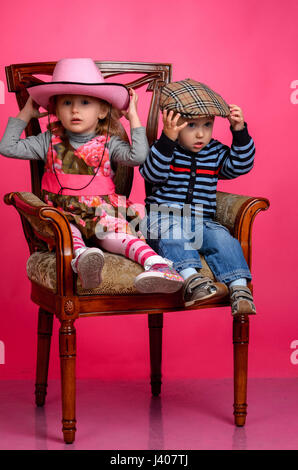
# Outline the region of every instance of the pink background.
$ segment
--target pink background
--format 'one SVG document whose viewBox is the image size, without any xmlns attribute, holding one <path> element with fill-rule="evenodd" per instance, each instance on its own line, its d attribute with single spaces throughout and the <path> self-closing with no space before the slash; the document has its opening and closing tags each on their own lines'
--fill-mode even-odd
<svg viewBox="0 0 298 470">
<path fill-rule="evenodd" d="M 40 1 L 16 1 L 2 5 L 0 37 L 1 51 L 0 80 L 6 84 L 4 66 L 14 63 L 55 60 L 65 57 L 89 57 L 100 60 L 157 61 L 173 63 L 173 80 L 190 77 L 206 83 L 222 94 L 227 101 L 241 106 L 257 149 L 255 167 L 249 174 L 233 181 L 220 182 L 219 189 L 247 195 L 268 197 L 272 203 L 270 209 L 255 219 L 253 239 L 253 276 L 258 316 L 251 318 L 249 375 L 253 377 L 288 377 L 297 375 L 298 366 L 291 362 L 291 342 L 298 339 L 297 296 L 297 137 L 297 92 L 291 88 L 291 83 L 298 79 L 297 48 L 298 31 L 297 27 L 298 5 L 297 0 L 287 0 L 283 2 L 231 0 L 174 0 L 143 2 L 129 0 L 105 1 L 91 0 L 67 2 L 52 0 L 41 10 Z M 0 364 L 0 377 L 5 378 L 33 378 L 35 369 L 37 307 L 30 300 L 30 284 L 26 276 L 25 267 L 28 251 L 16 211 L 1 203 L 1 260 L 2 298 L 0 338 L 5 347 L 5 364 Z M 163 371 L 165 378 L 184 377 L 232 377 L 232 323 L 229 308 L 165 314 Z M 77 377 L 121 378 L 145 378 L 149 373 L 147 316 L 124 316 L 79 320 L 76 324 L 78 336 Z M 30 190 L 29 164 L 1 157 L 1 202 L 6 192 Z M 0 97 L 0 132 L 2 136 L 8 116 L 18 113 L 14 95 L 6 93 Z M 58 342 L 58 321 L 55 321 L 49 378 L 59 377 Z M 214 135 L 230 145 L 231 139 L 227 121 L 218 119 Z M 144 195 L 143 183 L 137 172 L 132 197 L 135 201 L 142 202 Z M 141 116 L 145 115 L 144 102 L 140 99 Z"/>
</svg>

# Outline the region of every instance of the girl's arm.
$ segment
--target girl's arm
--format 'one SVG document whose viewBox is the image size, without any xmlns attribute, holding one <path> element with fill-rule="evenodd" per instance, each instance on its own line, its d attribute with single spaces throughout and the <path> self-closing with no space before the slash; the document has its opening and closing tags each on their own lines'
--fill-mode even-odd
<svg viewBox="0 0 298 470">
<path fill-rule="evenodd" d="M 131 145 L 120 138 L 116 136 L 112 136 L 109 143 L 109 151 L 111 163 L 119 163 L 128 166 L 138 166 L 144 162 L 149 151 L 149 147 L 146 134 L 146 131 L 144 127 L 131 128 Z"/>
<path fill-rule="evenodd" d="M 6 157 L 20 159 L 33 160 L 37 160 L 41 159 L 45 161 L 50 141 L 50 133 L 48 132 L 42 133 L 36 136 L 31 136 L 23 139 L 19 138 L 27 126 L 26 122 L 18 118 L 9 118 L 9 120 L 5 132 L 1 141 L 0 142 L 0 154 Z"/>
<path fill-rule="evenodd" d="M 48 113 L 39 113 L 31 98 L 29 98 L 24 108 L 19 113 L 16 118 L 9 118 L 5 132 L 1 141 L 0 142 L 0 154 L 1 154 L 7 157 L 21 159 L 45 159 L 49 145 L 50 140 L 50 136 L 49 132 L 39 134 L 38 136 L 33 136 L 23 139 L 20 138 L 28 123 L 32 117 L 42 117 Z"/>
<path fill-rule="evenodd" d="M 25 105 L 16 117 L 24 121 L 28 124 L 31 119 L 33 118 L 37 118 L 37 119 L 45 116 L 49 114 L 46 112 L 40 113 L 39 110 L 39 106 L 35 103 L 31 97 L 29 97 Z"/>
<path fill-rule="evenodd" d="M 129 90 L 131 98 L 128 110 L 126 111 L 122 111 L 122 114 L 129 120 L 131 132 L 131 145 L 128 143 L 123 141 L 118 137 L 112 137 L 109 144 L 110 158 L 112 163 L 121 163 L 127 166 L 138 166 L 144 162 L 149 151 L 149 147 L 145 129 L 141 124 L 137 110 L 138 96 L 133 89 Z"/>
<path fill-rule="evenodd" d="M 138 96 L 134 90 L 130 88 L 129 91 L 130 97 L 130 103 L 127 111 L 122 111 L 122 115 L 126 117 L 129 121 L 131 130 L 132 129 L 137 128 L 142 126 L 140 119 L 138 115 L 137 106 L 138 100 Z"/>
</svg>

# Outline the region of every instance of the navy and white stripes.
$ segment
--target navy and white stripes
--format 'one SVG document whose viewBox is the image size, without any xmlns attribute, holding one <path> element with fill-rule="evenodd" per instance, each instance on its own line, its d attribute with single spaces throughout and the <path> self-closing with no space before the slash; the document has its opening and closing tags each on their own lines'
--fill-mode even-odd
<svg viewBox="0 0 298 470">
<path fill-rule="evenodd" d="M 140 166 L 140 172 L 144 179 L 153 184 L 151 195 L 146 198 L 146 204 L 159 204 L 182 207 L 186 204 L 190 204 L 191 210 L 194 214 L 199 207 L 203 207 L 203 217 L 214 217 L 216 209 L 216 191 L 218 179 L 232 179 L 249 172 L 253 166 L 255 151 L 254 142 L 248 133 L 246 125 L 242 131 L 232 131 L 233 141 L 231 148 L 211 138 L 210 143 L 198 153 L 194 153 L 183 148 L 162 133 L 161 137 L 152 147 L 145 163 Z"/>
</svg>

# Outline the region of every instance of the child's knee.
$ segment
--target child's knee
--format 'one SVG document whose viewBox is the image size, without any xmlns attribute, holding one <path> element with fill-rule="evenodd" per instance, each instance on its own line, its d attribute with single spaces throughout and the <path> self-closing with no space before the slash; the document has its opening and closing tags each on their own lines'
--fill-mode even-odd
<svg viewBox="0 0 298 470">
<path fill-rule="evenodd" d="M 237 240 L 232 236 L 227 228 L 218 224 L 212 222 L 209 226 L 209 221 L 206 225 L 208 229 L 204 231 L 203 238 L 203 242 L 205 246 L 211 249 L 215 248 L 216 249 L 223 249 L 227 246 L 233 246 Z"/>
</svg>

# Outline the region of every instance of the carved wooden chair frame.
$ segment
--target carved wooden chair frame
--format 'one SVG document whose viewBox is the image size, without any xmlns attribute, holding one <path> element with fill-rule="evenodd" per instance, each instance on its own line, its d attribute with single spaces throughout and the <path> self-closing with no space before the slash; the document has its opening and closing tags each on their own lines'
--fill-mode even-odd
<svg viewBox="0 0 298 470">
<path fill-rule="evenodd" d="M 70 228 L 66 217 L 59 211 L 47 205 L 39 199 L 43 166 L 42 162 L 30 161 L 32 193 L 11 192 L 5 196 L 5 203 L 14 206 L 20 215 L 24 232 L 31 254 L 39 250 L 45 242 L 49 245 L 55 245 L 56 257 L 57 289 L 55 293 L 36 283 L 31 281 L 31 298 L 39 307 L 36 383 L 36 405 L 41 406 L 45 404 L 50 347 L 54 314 L 60 322 L 59 337 L 62 389 L 62 418 L 64 439 L 66 443 L 72 443 L 75 438 L 76 425 L 75 412 L 75 381 L 76 339 L 75 320 L 90 316 L 141 314 L 148 314 L 152 395 L 158 396 L 161 390 L 162 333 L 164 312 L 191 310 L 184 307 L 181 291 L 170 295 L 151 294 L 79 296 L 76 290 L 76 276 L 71 267 L 73 248 Z M 96 63 L 105 78 L 117 75 L 137 74 L 142 76 L 127 84 L 135 89 L 145 86 L 152 95 L 146 127 L 149 145 L 156 141 L 158 128 L 160 88 L 171 80 L 172 68 L 171 64 L 157 63 L 120 62 L 102 61 Z M 270 207 L 268 200 L 263 198 L 235 195 L 218 191 L 217 199 L 218 209 L 217 220 L 228 228 L 235 237 L 239 240 L 249 267 L 251 267 L 251 239 L 253 222 L 257 213 Z M 244 426 L 246 417 L 247 369 L 249 330 L 249 315 L 234 315 L 233 321 L 234 367 L 234 413 L 236 426 Z M 42 81 L 35 75 L 51 75 L 56 62 L 43 63 L 17 64 L 6 67 L 8 90 L 15 93 L 19 108 L 23 107 L 28 97 L 25 86 Z M 119 167 L 116 178 L 117 193 L 129 196 L 133 179 L 133 168 Z M 30 122 L 26 129 L 26 135 L 36 135 L 41 130 L 37 119 Z M 217 308 L 229 305 L 229 299 L 225 298 L 218 302 L 205 305 L 201 308 Z"/>
</svg>

